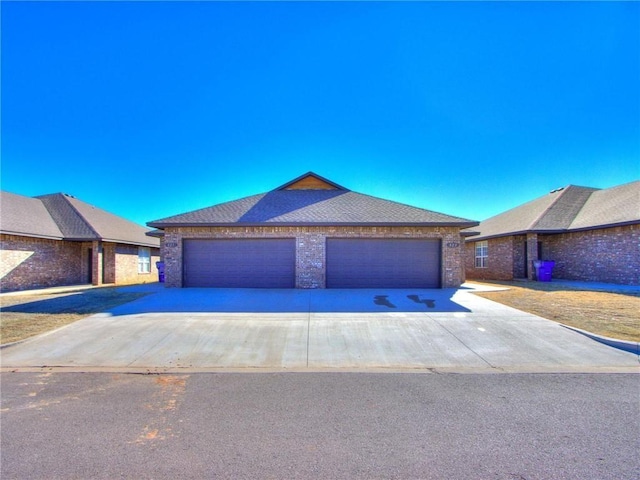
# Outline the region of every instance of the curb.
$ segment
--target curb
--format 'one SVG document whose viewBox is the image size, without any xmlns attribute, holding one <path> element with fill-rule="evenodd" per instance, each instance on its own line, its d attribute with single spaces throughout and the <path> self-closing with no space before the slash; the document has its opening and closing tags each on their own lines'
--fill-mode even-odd
<svg viewBox="0 0 640 480">
<path fill-rule="evenodd" d="M 615 339 L 599 335 L 574 327 L 563 324 L 559 324 L 563 327 L 581 334 L 598 342 L 627 352 L 635 354 L 640 356 L 640 342 L 627 341 Z"/>
</svg>

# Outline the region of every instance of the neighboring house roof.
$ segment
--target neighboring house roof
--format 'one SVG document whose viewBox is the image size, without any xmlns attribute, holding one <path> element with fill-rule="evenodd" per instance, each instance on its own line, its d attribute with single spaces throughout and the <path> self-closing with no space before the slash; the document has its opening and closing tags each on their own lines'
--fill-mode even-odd
<svg viewBox="0 0 640 480">
<path fill-rule="evenodd" d="M 528 233 L 559 233 L 570 231 L 600 228 L 627 224 L 640 223 L 640 180 L 607 189 L 600 189 L 570 185 L 553 191 L 546 195 L 485 220 L 471 230 L 478 233 L 467 241 L 474 241 L 496 237 Z"/>
<path fill-rule="evenodd" d="M 49 212 L 40 200 L 3 191 L 0 191 L 0 232 L 8 234 L 44 238 L 59 239 L 63 239 L 63 234 L 58 226 L 51 216 Z"/>
<path fill-rule="evenodd" d="M 2 200 L 0 222 L 0 230 L 4 233 L 11 233 L 28 236 L 62 239 L 73 241 L 91 241 L 95 240 L 155 247 L 159 247 L 159 239 L 146 236 L 147 229 L 139 225 L 86 203 L 71 196 L 60 193 L 40 196 L 31 198 L 2 191 Z"/>
<path fill-rule="evenodd" d="M 640 222 L 640 181 L 637 181 L 614 187 L 593 192 L 583 207 L 570 225 L 570 229 L 581 229 L 592 228 L 607 225 L 634 223 Z"/>
<path fill-rule="evenodd" d="M 313 173 L 310 172 L 272 191 L 166 218 L 149 222 L 149 226 L 159 228 L 182 226 L 217 226 L 246 225 L 374 225 L 380 226 L 401 225 L 448 226 L 470 227 L 477 224 L 477 222 L 354 192 L 340 186 Z"/>
</svg>

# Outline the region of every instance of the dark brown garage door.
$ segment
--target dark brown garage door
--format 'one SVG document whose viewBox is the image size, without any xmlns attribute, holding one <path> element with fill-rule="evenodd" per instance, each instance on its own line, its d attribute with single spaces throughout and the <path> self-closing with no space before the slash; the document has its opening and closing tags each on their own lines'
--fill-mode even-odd
<svg viewBox="0 0 640 480">
<path fill-rule="evenodd" d="M 295 288 L 295 239 L 254 239 L 208 240 L 190 239 L 183 242 L 183 259 L 184 285 L 188 287 L 264 288 Z"/>
<path fill-rule="evenodd" d="M 440 288 L 440 240 L 410 239 L 327 239 L 326 251 L 327 273 L 327 288 Z"/>
</svg>

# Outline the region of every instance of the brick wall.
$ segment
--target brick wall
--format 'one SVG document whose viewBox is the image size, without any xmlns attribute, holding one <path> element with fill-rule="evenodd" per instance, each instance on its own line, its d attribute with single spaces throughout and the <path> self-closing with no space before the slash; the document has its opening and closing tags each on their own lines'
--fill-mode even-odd
<svg viewBox="0 0 640 480">
<path fill-rule="evenodd" d="M 454 288 L 460 285 L 464 276 L 462 260 L 462 241 L 457 227 L 366 227 L 354 226 L 352 227 L 188 227 L 166 228 L 164 238 L 162 256 L 165 262 L 166 280 L 166 287 L 182 287 L 182 239 L 194 238 L 296 238 L 296 288 L 324 288 L 326 284 L 326 264 L 325 249 L 327 237 L 340 238 L 436 238 L 442 240 L 442 275 L 441 282 L 443 288 Z"/>
<path fill-rule="evenodd" d="M 12 291 L 89 283 L 90 268 L 94 279 L 100 279 L 96 284 L 125 284 L 158 282 L 158 274 L 155 262 L 159 260 L 159 248 L 151 248 L 151 274 L 138 274 L 138 247 L 104 242 L 101 246 L 98 242 L 74 242 L 26 237 L 3 234 L 0 237 L 0 291 Z M 90 265 L 89 260 L 89 249 L 101 251 L 97 261 Z"/>
<path fill-rule="evenodd" d="M 115 276 L 114 280 L 116 284 L 127 284 L 152 283 L 158 281 L 158 271 L 155 263 L 160 260 L 159 248 L 151 248 L 151 269 L 150 273 L 138 273 L 138 247 L 132 245 L 114 244 L 114 257 L 113 262 L 115 266 Z"/>
<path fill-rule="evenodd" d="M 476 241 L 470 239 L 465 244 L 464 260 L 465 264 L 466 278 L 470 280 L 509 280 L 513 279 L 514 271 L 514 237 L 510 236 L 491 239 L 487 240 L 488 244 L 486 268 L 476 268 L 475 263 L 475 251 Z"/>
<path fill-rule="evenodd" d="M 543 236 L 539 236 L 544 246 L 544 256 L 556 262 L 553 273 L 554 278 L 613 283 L 622 284 L 640 284 L 640 224 L 627 226 Z"/>
<path fill-rule="evenodd" d="M 471 280 L 507 280 L 524 277 L 524 263 L 525 241 L 528 249 L 529 266 L 528 271 L 530 280 L 535 278 L 532 262 L 537 259 L 538 241 L 542 246 L 542 259 L 556 261 L 552 278 L 624 284 L 640 284 L 640 225 L 627 226 L 550 235 L 534 234 L 496 238 L 488 240 L 488 251 L 487 268 L 475 268 L 475 241 L 471 239 L 465 243 L 464 259 L 465 263 L 466 277 Z"/>
<path fill-rule="evenodd" d="M 0 234 L 0 262 L 1 266 L 0 277 L 0 291 L 12 291 L 84 283 L 82 276 L 81 243 Z"/>
</svg>

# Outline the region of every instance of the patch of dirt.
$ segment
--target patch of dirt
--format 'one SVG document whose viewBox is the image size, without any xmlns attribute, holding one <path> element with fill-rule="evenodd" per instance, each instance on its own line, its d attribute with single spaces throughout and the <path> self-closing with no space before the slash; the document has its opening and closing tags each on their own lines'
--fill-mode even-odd
<svg viewBox="0 0 640 480">
<path fill-rule="evenodd" d="M 13 295 L 0 297 L 0 344 L 10 343 L 28 338 L 66 325 L 96 313 L 105 312 L 112 308 L 133 301 L 147 294 L 145 293 L 123 292 L 117 287 L 103 287 L 56 294 Z"/>
<path fill-rule="evenodd" d="M 476 295 L 564 324 L 609 337 L 623 340 L 640 341 L 640 293 L 622 293 L 581 290 L 551 283 L 531 282 L 490 282 L 484 281 L 475 283 L 508 287 L 509 290 L 489 292 L 474 292 Z"/>
</svg>

